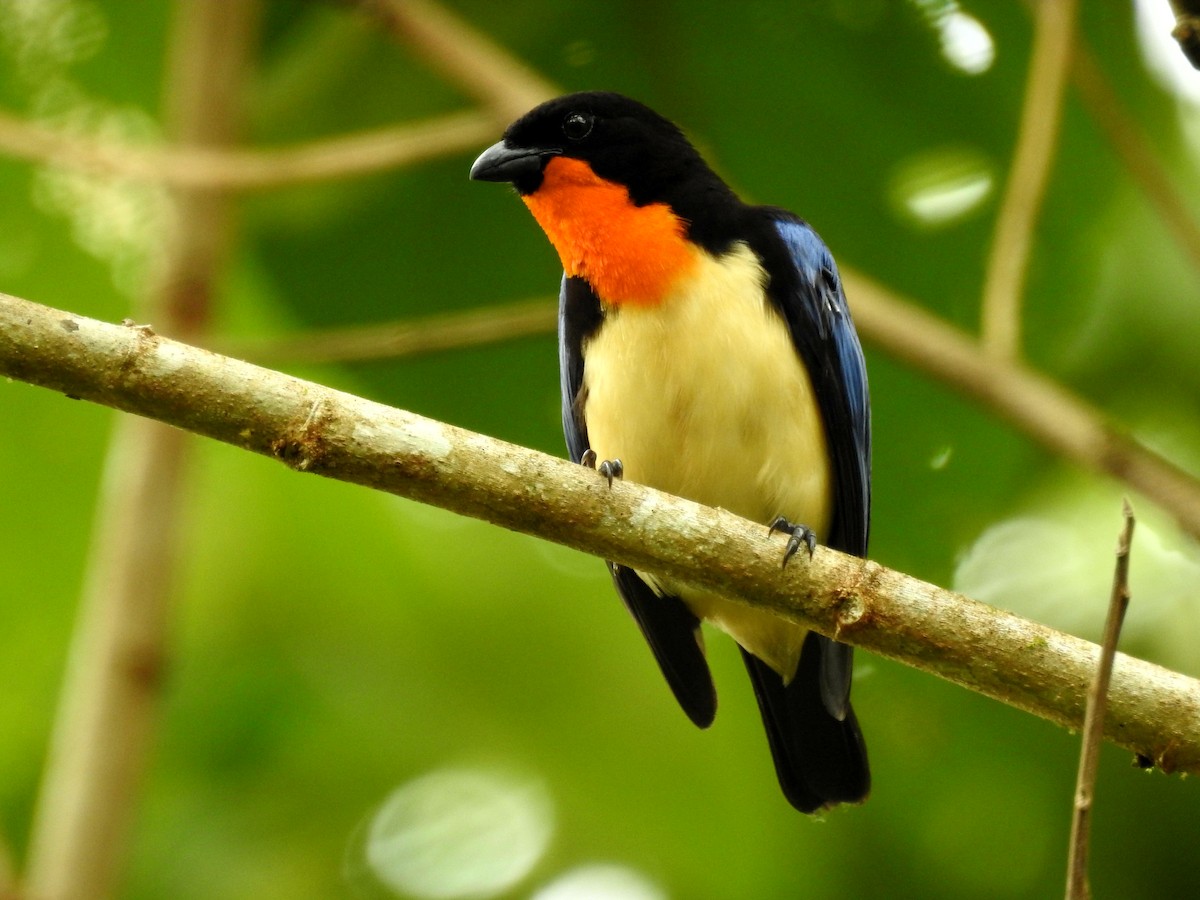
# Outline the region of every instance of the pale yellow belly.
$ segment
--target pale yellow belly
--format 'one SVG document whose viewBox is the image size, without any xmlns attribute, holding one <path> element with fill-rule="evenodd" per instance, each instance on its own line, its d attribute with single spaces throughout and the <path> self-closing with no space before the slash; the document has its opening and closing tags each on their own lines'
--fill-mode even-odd
<svg viewBox="0 0 1200 900">
<path fill-rule="evenodd" d="M 622 459 L 627 478 L 768 524 L 777 514 L 807 525 L 823 538 L 830 522 L 831 481 L 825 437 L 810 381 L 781 319 L 764 301 L 760 268 L 751 250 L 742 246 L 719 260 L 702 254 L 700 277 L 687 280 L 706 287 L 702 292 L 678 293 L 655 307 L 624 307 L 609 316 L 603 328 L 585 348 L 585 413 L 590 443 L 600 459 Z M 805 630 L 772 616 L 716 597 L 664 584 L 659 589 L 680 595 L 698 616 L 717 625 L 789 680 L 794 672 Z"/>
</svg>

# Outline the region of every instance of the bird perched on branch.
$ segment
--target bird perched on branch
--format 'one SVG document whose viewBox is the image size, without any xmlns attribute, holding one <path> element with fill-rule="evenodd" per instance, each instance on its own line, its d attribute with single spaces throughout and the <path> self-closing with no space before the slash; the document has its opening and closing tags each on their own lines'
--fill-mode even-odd
<svg viewBox="0 0 1200 900">
<path fill-rule="evenodd" d="M 832 255 L 810 226 L 786 210 L 744 204 L 707 164 L 674 124 L 638 102 L 614 93 L 586 92 L 551 99 L 517 120 L 472 166 L 471 179 L 511 183 L 553 245 L 562 261 L 559 326 L 563 426 L 570 457 L 611 479 L 621 476 L 755 520 L 790 535 L 783 563 L 803 548 L 810 556 L 816 542 L 862 557 L 867 552 L 870 500 L 870 414 L 864 361 Z M 715 715 L 716 700 L 699 623 L 707 620 L 737 640 L 754 687 L 782 790 L 791 805 L 807 813 L 866 798 L 870 780 L 865 746 L 850 701 L 852 649 L 776 616 L 610 562 L 616 588 L 637 622 L 677 700 L 694 723 L 706 728 Z"/>
</svg>

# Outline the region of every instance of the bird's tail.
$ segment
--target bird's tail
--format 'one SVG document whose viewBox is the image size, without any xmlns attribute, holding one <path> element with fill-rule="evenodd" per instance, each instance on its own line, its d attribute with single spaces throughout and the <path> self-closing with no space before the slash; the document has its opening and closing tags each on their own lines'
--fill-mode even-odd
<svg viewBox="0 0 1200 900">
<path fill-rule="evenodd" d="M 812 813 L 843 803 L 857 803 L 866 799 L 870 786 L 870 775 L 865 745 L 853 710 L 847 701 L 844 717 L 840 719 L 831 714 L 823 697 L 821 684 L 822 656 L 834 643 L 828 639 L 811 631 L 805 640 L 796 674 L 787 686 L 772 668 L 743 649 L 742 653 L 753 685 L 766 730 L 780 785 L 788 801 L 801 812 Z"/>
</svg>

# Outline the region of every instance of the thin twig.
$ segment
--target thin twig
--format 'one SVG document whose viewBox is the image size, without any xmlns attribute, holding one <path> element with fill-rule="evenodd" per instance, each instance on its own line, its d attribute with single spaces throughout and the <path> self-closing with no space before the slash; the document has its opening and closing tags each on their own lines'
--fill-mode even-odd
<svg viewBox="0 0 1200 900">
<path fill-rule="evenodd" d="M 1000 358 L 1011 359 L 1019 355 L 1021 303 L 1033 235 L 1054 156 L 1074 29 L 1076 0 L 1034 0 L 1034 39 L 1015 154 L 1008 177 L 1006 192 L 997 218 L 986 271 L 981 306 L 981 330 L 985 351 Z"/>
<path fill-rule="evenodd" d="M 415 356 L 426 353 L 479 346 L 532 335 L 554 332 L 557 318 L 555 301 L 545 298 L 411 320 L 305 333 L 287 337 L 234 340 L 224 339 L 215 343 L 214 350 L 261 363 L 326 363 Z"/>
<path fill-rule="evenodd" d="M 498 125 L 505 125 L 533 107 L 561 92 L 551 83 L 457 16 L 440 6 L 427 0 L 345 0 L 374 16 L 395 35 L 423 56 L 446 78 L 483 103 L 494 113 Z"/>
<path fill-rule="evenodd" d="M 0 153 L 33 161 L 74 168 L 86 172 L 188 188 L 220 190 L 262 190 L 293 184 L 347 177 L 386 170 L 476 148 L 495 137 L 496 121 L 490 116 L 475 112 L 453 113 L 423 121 L 278 148 L 224 149 L 217 147 L 159 147 L 116 142 L 53 130 L 0 111 Z"/>
<path fill-rule="evenodd" d="M 767 537 L 764 525 L 631 483 L 609 483 L 572 463 L 131 328 L 102 323 L 0 294 L 0 374 L 166 422 L 283 462 L 295 469 L 394 493 L 537 536 L 753 605 L 916 667 L 1073 729 L 1081 727 L 1097 646 L 866 561 L 821 547 L 804 565 L 778 566 L 784 542 Z M 1118 654 L 1112 681 L 1105 736 L 1169 771 L 1200 772 L 1200 681 Z"/>
<path fill-rule="evenodd" d="M 1123 526 L 1118 540 L 1114 578 L 1097 669 L 1089 691 L 1082 736 L 1082 744 L 1074 803 L 1068 861 L 1067 900 L 1088 900 L 1091 895 L 1088 879 L 1088 857 L 1091 817 L 1109 689 L 1118 640 L 1130 598 L 1128 583 L 1129 557 L 1135 521 L 1131 505 L 1127 499 L 1123 503 Z"/>
<path fill-rule="evenodd" d="M 1072 81 L 1087 112 L 1098 125 L 1133 179 L 1160 216 L 1168 230 L 1196 268 L 1200 269 L 1200 226 L 1178 187 L 1174 185 L 1156 155 L 1143 130 L 1126 109 L 1085 42 L 1081 39 L 1076 43 L 1072 64 Z"/>
<path fill-rule="evenodd" d="M 186 462 L 186 433 L 143 419 L 124 418 L 118 421 L 108 456 L 81 607 L 32 833 L 28 885 L 30 896 L 52 900 L 101 900 L 116 894 L 153 738 L 162 684 Z M 168 130 L 182 145 L 229 143 L 236 133 L 238 99 L 257 24 L 258 0 L 210 4 L 179 0 L 176 7 L 166 89 Z M 209 300 L 229 242 L 228 202 L 224 197 L 180 192 L 175 199 L 179 215 L 163 274 L 138 312 L 180 335 L 199 336 L 208 318 Z"/>
</svg>

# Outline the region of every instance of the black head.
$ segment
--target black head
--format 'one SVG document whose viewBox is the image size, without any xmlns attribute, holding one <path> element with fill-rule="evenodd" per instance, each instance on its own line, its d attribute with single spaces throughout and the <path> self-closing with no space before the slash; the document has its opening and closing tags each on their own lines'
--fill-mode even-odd
<svg viewBox="0 0 1200 900">
<path fill-rule="evenodd" d="M 561 96 L 535 108 L 507 127 L 503 140 L 482 154 L 471 169 L 473 180 L 510 181 L 521 194 L 532 194 L 541 186 L 543 169 L 549 160 L 559 155 L 586 161 L 599 177 L 624 185 L 637 205 L 658 202 L 673 202 L 686 187 L 729 191 L 674 124 L 641 103 L 612 92 L 585 92 Z"/>
</svg>

